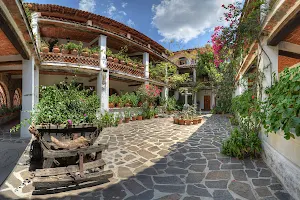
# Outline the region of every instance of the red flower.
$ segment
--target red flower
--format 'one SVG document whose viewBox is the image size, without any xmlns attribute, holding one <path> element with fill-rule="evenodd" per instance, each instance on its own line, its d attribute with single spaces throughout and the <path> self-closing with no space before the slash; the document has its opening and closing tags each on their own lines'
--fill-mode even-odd
<svg viewBox="0 0 300 200">
<path fill-rule="evenodd" d="M 254 97 L 256 96 L 252 95 L 252 99 L 256 98 Z"/>
</svg>

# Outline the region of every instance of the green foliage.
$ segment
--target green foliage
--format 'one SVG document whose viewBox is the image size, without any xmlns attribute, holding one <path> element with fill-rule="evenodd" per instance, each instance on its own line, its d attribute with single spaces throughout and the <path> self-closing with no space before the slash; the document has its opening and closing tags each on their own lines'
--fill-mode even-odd
<svg viewBox="0 0 300 200">
<path fill-rule="evenodd" d="M 280 75 L 279 81 L 275 81 L 274 85 L 266 90 L 267 95 L 268 93 L 268 98 L 265 103 L 264 113 L 266 113 L 266 118 L 264 122 L 264 126 L 267 132 L 276 132 L 279 130 L 283 130 L 285 135 L 285 139 L 295 138 L 294 132 L 298 136 L 300 136 L 300 66 L 290 69 L 286 68 Z"/>
<path fill-rule="evenodd" d="M 222 144 L 222 153 L 229 156 L 235 157 L 240 159 L 244 158 L 249 157 L 253 158 L 258 157 L 262 149 L 261 148 L 261 142 L 257 134 L 252 132 L 247 134 L 243 133 L 237 129 L 234 129 L 229 138 L 226 139 Z"/>
<path fill-rule="evenodd" d="M 94 93 L 90 94 L 90 90 L 80 90 L 78 86 L 76 86 L 75 82 L 69 83 L 71 84 L 61 83 L 60 85 L 48 86 L 42 86 L 40 89 L 40 100 L 32 114 L 32 120 L 37 124 L 45 123 L 58 124 L 66 124 L 68 120 L 72 120 L 72 124 L 77 124 L 83 122 L 89 123 L 93 123 L 96 119 L 96 112 L 100 106 L 100 102 L 98 96 Z"/>
<path fill-rule="evenodd" d="M 163 98 L 160 98 L 160 105 L 161 105 L 165 106 L 166 110 L 170 112 L 171 111 L 179 110 L 178 109 L 177 102 L 175 98 L 176 97 L 169 97 L 167 100 Z"/>
<path fill-rule="evenodd" d="M 115 118 L 113 113 L 106 112 L 102 114 L 101 114 L 99 118 L 96 122 L 96 123 L 98 127 L 99 128 L 103 128 L 108 127 L 115 126 L 118 121 L 119 121 L 116 116 L 116 118 Z"/>
</svg>

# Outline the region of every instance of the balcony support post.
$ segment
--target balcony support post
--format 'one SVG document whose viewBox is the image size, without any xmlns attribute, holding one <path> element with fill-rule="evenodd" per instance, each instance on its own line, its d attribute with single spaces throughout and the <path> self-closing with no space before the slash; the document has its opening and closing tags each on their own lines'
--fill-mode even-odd
<svg viewBox="0 0 300 200">
<path fill-rule="evenodd" d="M 31 60 L 23 60 L 22 69 L 22 106 L 21 117 L 21 121 L 23 121 L 30 118 L 30 113 L 33 109 L 36 102 L 35 99 L 35 85 L 38 89 L 38 85 L 35 84 L 35 80 L 37 79 L 35 76 L 35 71 L 34 67 L 35 63 L 33 58 L 29 59 Z M 31 137 L 31 135 L 28 130 L 29 124 L 27 123 L 22 125 L 21 126 L 21 130 L 20 134 L 21 138 L 27 138 Z"/>
<path fill-rule="evenodd" d="M 100 35 L 98 43 L 100 48 L 100 67 L 101 69 L 98 75 L 97 80 L 97 95 L 99 96 L 100 102 L 100 109 L 101 113 L 108 111 L 109 107 L 108 108 L 109 100 L 109 70 L 107 67 L 106 50 L 107 36 L 103 35 Z"/>
<path fill-rule="evenodd" d="M 143 53 L 143 57 L 144 73 L 145 79 L 149 79 L 149 53 L 145 52 Z M 149 84 L 149 81 L 145 81 L 145 84 Z"/>
<path fill-rule="evenodd" d="M 39 51 L 40 51 L 41 45 L 40 32 L 39 30 L 38 19 L 41 15 L 41 13 L 39 12 L 35 12 L 31 15 L 32 17 L 32 23 L 31 21 L 33 35 L 35 35 L 35 38 L 36 42 L 35 40 L 38 50 Z"/>
</svg>

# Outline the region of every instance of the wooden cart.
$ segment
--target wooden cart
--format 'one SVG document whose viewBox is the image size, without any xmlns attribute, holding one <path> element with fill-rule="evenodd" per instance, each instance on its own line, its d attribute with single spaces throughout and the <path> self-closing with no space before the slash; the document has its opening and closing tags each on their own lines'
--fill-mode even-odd
<svg viewBox="0 0 300 200">
<path fill-rule="evenodd" d="M 104 167 L 105 163 L 102 159 L 102 152 L 109 147 L 105 144 L 96 144 L 95 142 L 98 137 L 100 132 L 97 128 L 90 124 L 83 124 L 79 125 L 66 127 L 53 125 L 41 125 L 35 126 L 39 134 L 39 139 L 42 151 L 42 169 L 36 169 L 34 178 L 33 179 L 33 185 L 35 188 L 34 194 L 42 194 L 53 193 L 75 189 L 107 182 L 113 175 L 111 170 L 104 171 Z M 62 141 L 72 140 L 72 138 L 75 133 L 84 137 L 90 141 L 88 146 L 81 148 L 69 150 L 67 149 L 61 149 L 51 142 L 50 136 L 53 136 Z"/>
</svg>

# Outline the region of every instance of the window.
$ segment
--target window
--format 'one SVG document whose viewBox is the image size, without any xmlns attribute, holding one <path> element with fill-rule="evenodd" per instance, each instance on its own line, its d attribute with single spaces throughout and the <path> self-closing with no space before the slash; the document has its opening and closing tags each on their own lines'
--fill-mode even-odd
<svg viewBox="0 0 300 200">
<path fill-rule="evenodd" d="M 179 57 L 179 65 L 186 65 L 187 63 L 187 59 L 185 57 L 181 57 L 180 59 Z"/>
</svg>

